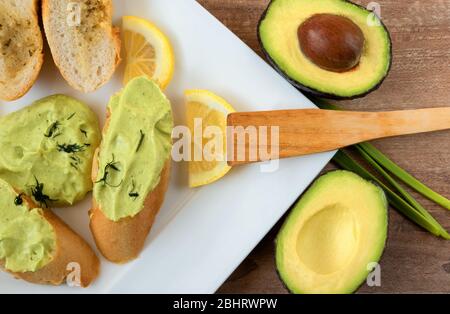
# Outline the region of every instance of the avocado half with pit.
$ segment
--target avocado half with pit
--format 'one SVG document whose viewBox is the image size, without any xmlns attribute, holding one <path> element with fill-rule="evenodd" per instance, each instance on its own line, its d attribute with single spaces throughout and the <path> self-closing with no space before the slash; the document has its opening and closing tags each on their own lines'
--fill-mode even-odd
<svg viewBox="0 0 450 314">
<path fill-rule="evenodd" d="M 390 70 L 392 57 L 391 39 L 388 30 L 378 17 L 372 12 L 356 4 L 342 0 L 272 0 L 261 19 L 258 28 L 258 36 L 264 52 L 272 65 L 297 88 L 320 97 L 336 99 L 349 99 L 363 96 L 378 88 Z"/>
<path fill-rule="evenodd" d="M 384 192 L 381 188 L 351 172 L 339 170 L 323 175 L 314 183 L 295 206 L 278 234 L 276 241 L 276 266 L 280 277 L 288 289 L 294 293 L 317 294 L 322 293 L 335 294 L 352 293 L 363 283 L 372 270 L 374 263 L 378 263 L 384 249 L 387 236 L 388 217 L 387 212 L 387 202 Z"/>
</svg>

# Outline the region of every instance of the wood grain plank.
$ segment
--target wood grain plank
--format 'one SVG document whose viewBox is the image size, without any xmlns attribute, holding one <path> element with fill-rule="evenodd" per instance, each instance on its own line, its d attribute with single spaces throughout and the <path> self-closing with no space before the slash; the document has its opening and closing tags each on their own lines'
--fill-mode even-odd
<svg viewBox="0 0 450 314">
<path fill-rule="evenodd" d="M 450 106 L 450 0 L 411 1 L 407 0 L 379 0 L 383 20 L 392 34 L 394 61 L 392 71 L 380 89 L 364 98 L 358 100 L 341 102 L 340 105 L 348 109 L 374 111 L 444 106 Z M 397 293 L 450 292 L 450 242 L 434 238 L 411 223 L 392 209 L 390 213 L 389 240 L 381 265 L 382 283 L 378 288 L 361 287 L 360 293 Z M 377 141 L 373 143 L 400 165 L 437 191 L 450 197 L 450 132 L 431 133 Z M 273 240 L 281 224 L 277 224 L 273 229 L 220 289 L 218 293 L 287 293 L 278 278 L 274 267 Z M 256 36 L 256 28 L 259 17 L 269 1 L 265 0 L 198 0 L 205 7 L 259 54 L 262 55 Z M 420 198 L 421 203 L 450 231 L 450 213 L 429 201 Z M 355 1 L 366 6 L 370 1 Z M 325 171 L 334 168 L 330 164 Z"/>
</svg>

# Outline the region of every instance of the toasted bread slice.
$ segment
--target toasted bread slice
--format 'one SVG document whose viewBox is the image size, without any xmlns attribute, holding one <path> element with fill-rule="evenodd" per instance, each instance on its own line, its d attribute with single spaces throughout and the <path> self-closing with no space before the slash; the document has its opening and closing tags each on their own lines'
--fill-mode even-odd
<svg viewBox="0 0 450 314">
<path fill-rule="evenodd" d="M 25 280 L 32 283 L 40 284 L 59 285 L 65 282 L 67 276 L 72 273 L 74 274 L 74 284 L 78 284 L 82 287 L 87 287 L 96 279 L 99 273 L 100 263 L 98 258 L 87 242 L 83 239 L 49 209 L 42 209 L 42 215 L 49 223 L 52 226 L 56 236 L 56 250 L 51 261 L 46 265 L 40 269 L 34 272 L 26 272 L 20 273 L 6 270 L 17 278 Z M 30 210 L 39 207 L 26 196 L 22 196 L 23 200 L 27 205 Z M 0 259 L 0 267 L 5 269 L 5 261 Z"/>
<path fill-rule="evenodd" d="M 136 195 L 141 202 L 135 209 L 139 209 L 130 215 L 119 215 L 112 217 L 109 208 L 101 208 L 101 203 L 97 198 L 96 189 L 101 183 L 98 176 L 103 171 L 107 179 L 107 171 L 103 169 L 99 170 L 101 162 L 99 157 L 108 150 L 107 146 L 103 146 L 108 139 L 108 130 L 113 126 L 122 127 L 113 120 L 114 114 L 111 109 L 119 110 L 119 102 L 115 103 L 114 99 L 118 94 L 112 98 L 111 104 L 108 108 L 107 117 L 103 132 L 103 142 L 94 155 L 93 161 L 92 178 L 94 184 L 93 203 L 90 212 L 90 227 L 97 245 L 101 253 L 110 261 L 121 264 L 136 259 L 143 248 L 146 239 L 162 204 L 169 184 L 171 163 L 170 150 L 166 159 L 159 160 L 158 175 L 159 181 L 155 181 L 154 185 L 142 195 Z M 143 77 L 135 79 L 129 83 L 122 93 L 129 94 L 125 91 L 132 85 L 138 88 L 150 88 L 134 91 L 151 98 L 158 94 L 159 87 L 153 82 Z M 115 196 L 132 197 L 131 192 L 127 195 L 117 194 L 126 191 L 126 181 L 135 175 L 128 171 L 118 186 L 109 185 Z M 153 134 L 154 138 L 146 137 L 147 141 L 141 139 L 137 149 L 131 154 L 143 153 L 147 144 L 158 140 L 155 130 L 153 133 L 147 130 L 147 134 Z M 126 141 L 131 137 L 125 131 L 114 138 L 121 138 L 121 148 L 138 143 L 132 140 Z M 152 124 L 151 120 L 138 108 L 137 112 L 142 118 L 141 123 Z M 152 160 L 145 159 L 140 161 L 141 168 L 148 167 Z M 127 169 L 127 165 L 123 164 L 114 170 L 121 172 L 119 168 Z M 155 125 L 156 129 L 162 127 L 160 119 Z M 161 119 L 172 119 L 171 110 L 169 115 Z M 148 180 L 152 183 L 152 178 L 143 177 L 142 180 Z M 123 106 L 131 106 L 131 100 Z M 131 108 L 127 107 L 126 113 L 130 112 Z M 138 125 L 144 130 L 146 126 Z M 171 141 L 170 134 L 166 140 Z M 166 98 L 167 105 L 171 105 Z M 116 134 L 113 129 L 111 134 Z M 146 158 L 151 158 L 149 153 Z"/>
<path fill-rule="evenodd" d="M 37 8 L 38 0 L 0 0 L 0 99 L 9 101 L 17 99 L 21 97 L 32 87 L 38 76 L 43 63 L 43 41 L 41 32 L 38 21 Z"/>
<path fill-rule="evenodd" d="M 93 207 L 90 212 L 90 227 L 99 250 L 109 261 L 120 264 L 128 262 L 138 257 L 144 246 L 147 237 L 155 220 L 155 218 L 163 202 L 168 186 L 170 174 L 170 160 L 168 160 L 165 165 L 162 171 L 159 183 L 156 187 L 146 198 L 144 203 L 144 207 L 136 216 L 124 218 L 116 222 L 109 220 L 103 213 L 93 198 Z M 95 157 L 93 167 L 93 175 L 94 181 L 98 173 L 98 161 Z"/>
<path fill-rule="evenodd" d="M 87 1 L 77 0 L 42 0 L 42 9 L 43 23 L 48 43 L 55 63 L 66 81 L 74 88 L 86 93 L 94 91 L 109 81 L 120 61 L 120 44 L 119 29 L 112 26 L 112 5 L 111 0 L 91 0 Z"/>
</svg>

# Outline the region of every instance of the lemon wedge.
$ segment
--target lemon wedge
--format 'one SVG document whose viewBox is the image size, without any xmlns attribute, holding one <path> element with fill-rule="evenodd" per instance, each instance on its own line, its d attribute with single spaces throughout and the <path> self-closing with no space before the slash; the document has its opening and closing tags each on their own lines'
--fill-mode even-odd
<svg viewBox="0 0 450 314">
<path fill-rule="evenodd" d="M 212 183 L 223 177 L 231 168 L 226 161 L 226 135 L 227 115 L 235 111 L 233 107 L 222 98 L 209 91 L 203 90 L 189 90 L 185 92 L 186 104 L 187 125 L 191 133 L 191 159 L 189 162 L 189 187 L 196 187 Z M 221 151 L 212 149 L 213 156 L 208 157 L 204 154 L 206 145 L 213 140 L 204 132 L 210 126 L 215 127 L 215 130 L 220 131 L 221 138 L 219 142 L 215 141 L 212 143 L 218 143 L 223 145 Z M 195 138 L 202 139 L 196 141 Z M 197 122 L 201 121 L 201 125 Z M 198 154 L 195 156 L 196 150 Z"/>
<path fill-rule="evenodd" d="M 125 71 L 123 80 L 125 85 L 135 77 L 144 75 L 156 81 L 163 90 L 172 79 L 174 68 L 174 56 L 172 47 L 167 37 L 152 23 L 144 19 L 132 16 L 124 16 L 122 22 L 123 39 L 125 54 Z"/>
</svg>

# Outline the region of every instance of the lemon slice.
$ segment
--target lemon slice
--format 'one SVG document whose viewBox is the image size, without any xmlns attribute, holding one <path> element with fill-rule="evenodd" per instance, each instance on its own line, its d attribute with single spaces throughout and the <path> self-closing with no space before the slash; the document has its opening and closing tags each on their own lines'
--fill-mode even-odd
<svg viewBox="0 0 450 314">
<path fill-rule="evenodd" d="M 185 92 L 186 102 L 187 125 L 191 133 L 192 142 L 191 143 L 191 161 L 189 161 L 189 183 L 190 187 L 196 187 L 212 183 L 225 175 L 231 168 L 226 161 L 226 133 L 227 115 L 232 112 L 235 112 L 234 108 L 222 98 L 209 91 L 203 90 L 189 90 Z M 204 153 L 204 149 L 208 142 L 213 143 L 220 143 L 209 137 L 205 137 L 204 131 L 211 126 L 215 127 L 216 131 L 220 129 L 221 141 L 223 145 L 221 151 L 214 149 L 209 150 L 214 154 L 207 157 Z M 195 122 L 196 119 L 201 119 L 201 128 Z M 195 156 L 195 150 L 200 153 Z M 201 140 L 194 141 L 196 137 Z M 217 148 L 220 146 L 210 145 Z"/>
<path fill-rule="evenodd" d="M 122 25 L 125 56 L 125 62 L 124 85 L 135 77 L 145 75 L 156 81 L 163 90 L 172 79 L 174 67 L 174 56 L 172 47 L 167 37 L 152 23 L 144 19 L 132 16 L 124 16 Z"/>
</svg>

